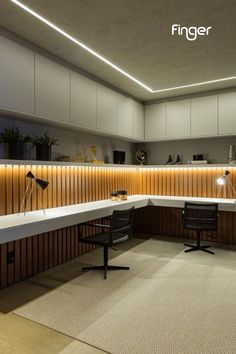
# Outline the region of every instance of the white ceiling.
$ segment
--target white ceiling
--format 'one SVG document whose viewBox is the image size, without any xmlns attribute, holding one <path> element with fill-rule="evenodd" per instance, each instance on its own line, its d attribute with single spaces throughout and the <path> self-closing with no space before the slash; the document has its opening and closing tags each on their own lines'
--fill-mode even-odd
<svg viewBox="0 0 236 354">
<path fill-rule="evenodd" d="M 28 6 L 130 74 L 155 90 L 190 84 L 232 76 L 236 76 L 236 0 L 82 0 L 22 0 L 24 4 Z M 236 87 L 236 80 L 159 93 L 151 93 L 94 57 L 40 21 L 18 7 L 9 0 L 0 0 L 0 25 L 8 30 L 48 51 L 96 77 L 144 101 L 184 94 L 207 91 L 229 87 Z M 188 41 L 183 37 L 171 36 L 171 26 L 174 22 L 186 26 L 212 26 L 209 37 L 203 36 L 192 42 Z"/>
</svg>

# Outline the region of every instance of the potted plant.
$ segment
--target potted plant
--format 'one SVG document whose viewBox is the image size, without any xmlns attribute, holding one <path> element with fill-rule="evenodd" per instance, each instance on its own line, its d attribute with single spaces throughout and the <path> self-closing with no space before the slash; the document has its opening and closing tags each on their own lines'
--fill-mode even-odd
<svg viewBox="0 0 236 354">
<path fill-rule="evenodd" d="M 25 143 L 30 142 L 31 140 L 30 136 L 21 134 L 18 127 L 14 127 L 10 128 L 5 128 L 0 134 L 0 142 L 8 145 L 8 158 L 11 159 L 17 159 L 21 160 L 25 159 Z"/>
<path fill-rule="evenodd" d="M 46 132 L 42 134 L 34 137 L 33 139 L 32 137 L 32 142 L 36 147 L 36 160 L 45 161 L 50 161 L 51 159 L 52 146 L 58 144 L 58 140 L 53 138 L 48 135 L 48 132 Z"/>
</svg>

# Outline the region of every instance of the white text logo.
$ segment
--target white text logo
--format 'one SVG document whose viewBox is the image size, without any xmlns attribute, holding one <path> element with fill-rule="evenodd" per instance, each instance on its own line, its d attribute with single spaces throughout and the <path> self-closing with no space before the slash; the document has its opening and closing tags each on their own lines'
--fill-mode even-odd
<svg viewBox="0 0 236 354">
<path fill-rule="evenodd" d="M 172 36 L 174 36 L 176 34 L 180 36 L 185 35 L 187 40 L 191 41 L 195 41 L 196 40 L 198 36 L 208 36 L 209 34 L 209 32 L 212 27 L 202 27 L 204 26 L 198 27 L 193 27 L 195 26 L 188 27 L 182 26 L 179 24 L 173 24 L 172 27 Z"/>
</svg>

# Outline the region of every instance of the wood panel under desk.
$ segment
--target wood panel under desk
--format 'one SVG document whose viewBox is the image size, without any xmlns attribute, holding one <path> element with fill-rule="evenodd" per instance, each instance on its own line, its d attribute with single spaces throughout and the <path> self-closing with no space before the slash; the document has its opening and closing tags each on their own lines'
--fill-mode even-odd
<svg viewBox="0 0 236 354">
<path fill-rule="evenodd" d="M 148 206 L 144 208 L 136 209 L 135 214 L 135 224 L 134 222 L 135 232 L 153 235 L 168 236 L 190 239 L 195 239 L 195 232 L 183 229 L 182 225 L 181 214 L 183 209 L 178 208 L 154 206 Z M 219 214 L 218 225 L 218 229 L 217 233 L 207 232 L 203 232 L 203 240 L 212 241 L 223 244 L 227 244 L 236 245 L 236 212 L 224 211 L 220 211 Z"/>
<path fill-rule="evenodd" d="M 77 225 L 68 227 L 37 235 L 6 243 L 0 244 L 0 288 L 3 288 L 7 286 L 30 277 L 38 273 L 63 263 L 88 252 L 96 248 L 96 246 L 83 244 L 79 242 L 78 231 Z M 85 236 L 91 235 L 92 233 L 97 232 L 95 228 L 85 226 L 81 228 L 81 233 Z M 12 251 L 15 252 L 15 262 L 8 264 L 7 259 L 7 254 Z"/>
<path fill-rule="evenodd" d="M 78 238 L 78 230 L 77 225 L 73 226 L 25 238 L 0 245 L 0 287 L 3 288 L 16 282 L 25 279 L 50 268 L 63 263 L 73 258 L 81 255 L 94 249 L 94 246 L 79 243 Z M 169 236 L 193 239 L 195 236 L 192 231 L 183 230 L 181 223 L 181 213 L 182 209 L 178 208 L 153 206 L 149 206 L 135 210 L 135 220 L 134 224 L 135 232 L 139 232 L 152 235 Z M 231 212 L 221 211 L 219 215 L 219 225 L 216 240 L 211 236 L 215 234 L 203 233 L 203 239 L 220 243 L 236 245 L 236 212 Z M 15 251 L 15 262 L 11 264 L 7 264 L 6 260 L 8 251 Z M 83 235 L 87 236 L 96 230 L 84 226 Z"/>
</svg>

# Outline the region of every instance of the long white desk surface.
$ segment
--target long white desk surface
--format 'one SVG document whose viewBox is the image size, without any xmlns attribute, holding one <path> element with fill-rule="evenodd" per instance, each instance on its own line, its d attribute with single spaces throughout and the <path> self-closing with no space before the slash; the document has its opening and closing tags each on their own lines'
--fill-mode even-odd
<svg viewBox="0 0 236 354">
<path fill-rule="evenodd" d="M 152 195 L 134 195 L 129 197 L 127 201 L 122 201 L 116 202 L 109 200 L 104 200 L 54 208 L 46 209 L 46 214 L 44 215 L 42 210 L 32 211 L 26 213 L 26 215 L 20 214 L 13 214 L 2 216 L 0 216 L 0 244 L 54 230 L 78 224 L 92 220 L 101 218 L 111 214 L 116 209 L 122 209 L 129 208 L 133 206 L 136 208 L 144 207 L 149 205 L 169 207 L 182 208 L 184 205 L 185 201 L 204 203 L 219 203 L 219 210 L 236 212 L 236 200 L 230 199 L 203 198 L 191 197 L 160 196 Z"/>
</svg>

